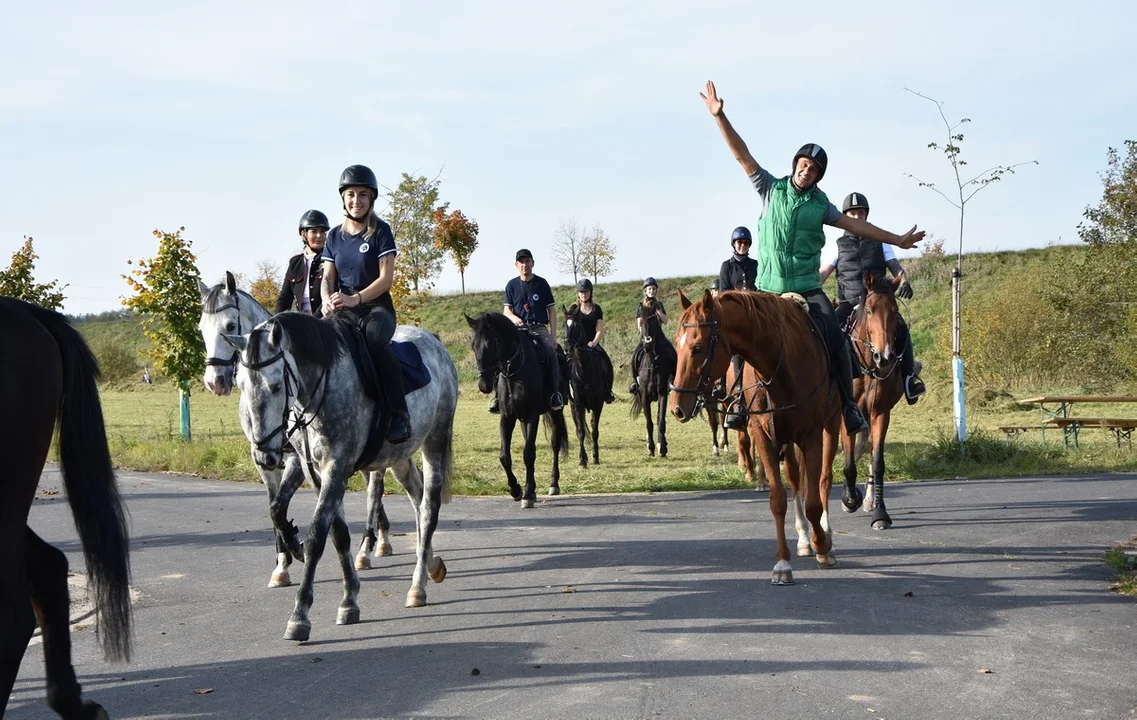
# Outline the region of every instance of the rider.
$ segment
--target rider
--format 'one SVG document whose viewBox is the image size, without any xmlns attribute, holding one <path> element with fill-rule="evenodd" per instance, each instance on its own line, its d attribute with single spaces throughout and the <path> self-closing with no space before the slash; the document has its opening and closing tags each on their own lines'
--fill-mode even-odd
<svg viewBox="0 0 1137 720">
<path fill-rule="evenodd" d="M 757 282 L 758 262 L 748 254 L 752 243 L 751 231 L 746 226 L 739 226 L 733 230 L 731 237 L 732 257 L 722 263 L 718 279 L 720 292 L 728 290 L 751 291 L 757 290 Z M 736 430 L 744 430 L 747 424 L 747 415 L 741 402 L 741 386 L 743 374 L 743 359 L 735 354 L 731 359 L 735 375 L 733 391 L 739 401 L 728 405 L 724 418 L 725 427 Z M 717 389 L 719 395 L 725 398 L 725 376 Z"/>
<path fill-rule="evenodd" d="M 817 186 L 827 170 L 827 155 L 820 145 L 811 143 L 803 146 L 793 157 L 791 175 L 777 178 L 758 164 L 723 112 L 723 104 L 712 82 L 707 81 L 705 93 L 700 94 L 732 153 L 745 171 L 763 203 L 759 223 L 759 266 L 757 283 L 760 290 L 776 293 L 795 292 L 805 297 L 812 314 L 821 317 L 830 357 L 830 363 L 842 400 L 845 431 L 852 434 L 869 428 L 854 399 L 852 387 L 852 360 L 847 338 L 838 325 L 831 302 L 822 290 L 819 271 L 821 250 L 825 242 L 823 225 L 833 225 L 866 239 L 908 248 L 923 238 L 924 233 L 914 227 L 901 237 L 864 221 L 841 214 Z"/>
<path fill-rule="evenodd" d="M 715 278 L 712 282 L 710 289 L 711 297 L 717 297 L 721 290 L 721 283 L 719 279 Z"/>
<path fill-rule="evenodd" d="M 396 444 L 407 441 L 412 433 L 399 363 L 390 350 L 389 343 L 396 328 L 396 312 L 390 292 L 394 275 L 397 250 L 392 228 L 375 213 L 374 204 L 378 194 L 377 178 L 371 169 L 362 165 L 352 165 L 344 170 L 338 183 L 345 216 L 343 223 L 330 231 L 323 250 L 324 274 L 322 289 L 324 311 L 328 312 L 344 308 L 354 315 L 363 330 L 369 352 L 378 372 L 380 383 L 380 398 L 391 418 L 386 440 Z"/>
<path fill-rule="evenodd" d="M 657 299 L 658 284 L 655 278 L 649 276 L 644 280 L 643 289 L 644 298 L 637 307 L 635 315 L 640 338 L 633 352 L 631 366 L 632 381 L 627 392 L 634 395 L 638 392 L 638 372 L 643 354 L 643 334 L 646 323 L 653 317 L 657 319 L 661 327 L 667 323 L 667 315 L 662 302 Z"/>
<path fill-rule="evenodd" d="M 895 294 L 902 299 L 910 299 L 914 294 L 905 272 L 889 245 L 864 241 L 850 232 L 837 239 L 837 255 L 822 267 L 820 274 L 823 284 L 833 271 L 837 271 L 838 292 L 837 321 L 843 328 L 856 306 L 863 301 L 866 294 L 864 279 L 866 272 L 871 272 L 878 281 L 884 280 L 886 268 L 896 277 L 901 278 L 901 284 Z M 909 330 L 902 316 L 898 314 L 894 345 L 902 350 L 899 354 L 900 369 L 905 379 L 904 390 L 907 403 L 914 404 L 926 391 L 926 387 L 918 377 Z M 844 199 L 842 207 L 844 214 L 859 220 L 866 220 L 869 213 L 869 203 L 862 193 L 853 192 Z"/>
<path fill-rule="evenodd" d="M 605 333 L 602 307 L 593 301 L 593 284 L 590 279 L 586 278 L 580 280 L 577 285 L 578 302 L 569 308 L 569 313 L 577 315 L 576 320 L 581 326 L 581 336 L 589 339 L 586 346 L 594 352 L 610 385 L 613 374 L 613 368 L 611 360 L 601 343 Z M 613 393 L 610 389 L 604 402 L 609 403 L 616 401 Z"/>
<path fill-rule="evenodd" d="M 299 222 L 299 233 L 305 246 L 302 252 L 293 256 L 289 261 L 273 313 L 278 313 L 294 309 L 319 317 L 322 317 L 320 287 L 323 276 L 323 263 L 318 261 L 325 245 L 327 232 L 330 226 L 326 214 L 314 209 L 304 213 Z"/>
<path fill-rule="evenodd" d="M 506 283 L 503 314 L 519 328 L 527 328 L 541 339 L 550 352 L 549 367 L 553 391 L 550 398 L 550 411 L 563 409 L 563 399 L 559 391 L 560 384 L 559 363 L 557 355 L 556 328 L 554 322 L 555 301 L 550 287 L 545 279 L 533 273 L 534 261 L 532 254 L 528 249 L 522 248 L 515 254 L 515 265 L 519 275 Z M 496 392 L 492 395 L 489 410 L 492 414 L 499 412 L 499 404 Z"/>
</svg>

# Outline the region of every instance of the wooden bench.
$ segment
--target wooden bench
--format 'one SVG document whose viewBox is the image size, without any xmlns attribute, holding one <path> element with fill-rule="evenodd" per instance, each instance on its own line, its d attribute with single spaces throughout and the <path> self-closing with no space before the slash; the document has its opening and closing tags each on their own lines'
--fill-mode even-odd
<svg viewBox="0 0 1137 720">
<path fill-rule="evenodd" d="M 1118 447 L 1120 447 L 1122 439 L 1126 440 L 1128 448 L 1132 450 L 1132 433 L 1137 427 L 1137 419 L 1127 418 L 1099 418 L 1077 417 L 1053 417 L 1044 421 L 1044 425 L 1061 428 L 1065 437 L 1068 433 L 1072 433 L 1077 447 L 1077 439 L 1079 430 L 1083 428 L 1098 428 L 1112 431 L 1115 435 Z"/>
</svg>

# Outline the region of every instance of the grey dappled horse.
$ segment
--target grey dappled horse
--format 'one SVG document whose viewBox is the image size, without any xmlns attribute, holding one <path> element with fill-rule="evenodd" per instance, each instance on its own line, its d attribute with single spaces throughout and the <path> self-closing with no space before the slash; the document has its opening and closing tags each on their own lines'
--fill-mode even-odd
<svg viewBox="0 0 1137 720">
<path fill-rule="evenodd" d="M 432 544 L 440 504 L 450 500 L 453 424 L 457 402 L 458 380 L 453 360 L 437 337 L 417 327 L 398 326 L 391 342 L 413 343 L 429 374 L 430 383 L 406 395 L 413 435 L 406 443 L 384 443 L 374 457 L 364 457 L 377 403 L 369 395 L 345 343 L 346 334 L 354 329 L 346 319 L 318 320 L 304 313 L 284 312 L 258 325 L 249 335 L 231 338 L 242 350 L 237 382 L 241 390 L 240 411 L 242 427 L 251 444 L 254 461 L 260 469 L 280 466 L 286 435 L 321 486 L 316 507 L 303 547 L 297 542 L 297 529 L 280 513 L 272 519 L 292 555 L 306 564 L 294 611 L 286 627 L 285 639 L 308 640 L 311 626 L 308 615 L 313 598 L 314 571 L 323 551 L 330 527 L 344 577 L 344 594 L 336 624 L 351 624 L 359 621 L 358 595 L 359 579 L 352 561 L 342 501 L 347 480 L 357 466 L 382 473 L 389 466 L 410 497 L 416 513 L 417 539 L 416 563 L 405 606 L 418 607 L 426 604 L 426 577 L 442 583 L 447 571 L 442 559 L 433 555 Z M 421 447 L 424 471 L 420 472 L 412 455 Z M 287 498 L 287 486 L 280 491 Z"/>
<path fill-rule="evenodd" d="M 253 328 L 271 316 L 251 295 L 237 289 L 233 275 L 226 271 L 224 282 L 210 288 L 198 282 L 203 304 L 199 327 L 206 348 L 206 367 L 203 381 L 207 389 L 219 396 L 228 395 L 232 390 L 239 351 L 227 337 L 249 333 Z M 355 562 L 357 570 L 371 568 L 371 552 L 376 556 L 392 555 L 392 548 L 389 538 L 389 522 L 382 504 L 384 489 L 384 472 L 372 472 L 368 474 L 366 527 Z M 271 517 L 276 514 L 287 515 L 287 500 L 279 507 L 281 486 L 291 488 L 288 497 L 302 484 L 304 475 L 300 457 L 295 452 L 287 452 L 282 468 L 259 468 L 268 493 Z M 270 578 L 269 587 L 285 587 L 291 584 L 289 569 L 292 558 L 279 534 L 277 538 L 277 564 Z"/>
</svg>

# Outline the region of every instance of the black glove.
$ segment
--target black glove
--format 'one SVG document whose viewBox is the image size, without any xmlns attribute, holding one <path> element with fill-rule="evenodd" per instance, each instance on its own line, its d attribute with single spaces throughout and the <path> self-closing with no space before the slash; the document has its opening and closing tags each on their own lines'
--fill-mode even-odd
<svg viewBox="0 0 1137 720">
<path fill-rule="evenodd" d="M 897 290 L 896 295 L 902 299 L 907 300 L 911 299 L 913 296 L 913 290 L 911 284 L 905 280 Z"/>
</svg>

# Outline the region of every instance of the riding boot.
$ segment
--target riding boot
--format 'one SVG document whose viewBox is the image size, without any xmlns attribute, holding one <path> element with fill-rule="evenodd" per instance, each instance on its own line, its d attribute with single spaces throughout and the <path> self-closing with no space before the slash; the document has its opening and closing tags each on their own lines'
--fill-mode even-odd
<svg viewBox="0 0 1137 720">
<path fill-rule="evenodd" d="M 638 372 L 641 359 L 642 347 L 642 342 L 636 346 L 633 352 L 631 363 L 631 371 L 632 381 L 628 388 L 629 394 L 636 395 L 639 389 L 638 382 Z"/>
<path fill-rule="evenodd" d="M 905 324 L 900 322 L 900 332 L 904 337 L 898 338 L 902 343 L 902 350 L 899 361 L 901 374 L 904 379 L 904 392 L 906 400 L 910 405 L 915 404 L 920 397 L 926 393 L 926 385 L 919 379 L 910 335 Z"/>
<path fill-rule="evenodd" d="M 853 361 L 849 341 L 839 343 L 831 354 L 831 361 L 843 408 L 843 416 L 846 433 L 852 435 L 870 428 L 862 414 L 855 400 L 853 392 Z"/>
<path fill-rule="evenodd" d="M 561 386 L 560 377 L 560 358 L 556 350 L 553 350 L 550 357 L 550 362 L 548 375 L 553 391 L 550 396 L 549 405 L 549 410 L 555 412 L 563 409 L 563 398 L 560 390 Z"/>
<path fill-rule="evenodd" d="M 386 437 L 387 441 L 396 444 L 405 442 L 411 437 L 411 428 L 402 379 L 402 371 L 398 360 L 388 346 L 380 352 L 378 367 L 383 387 L 382 391 L 390 418 Z"/>
<path fill-rule="evenodd" d="M 730 359 L 736 376 L 732 391 L 735 397 L 733 402 L 727 404 L 724 420 L 724 426 L 729 429 L 736 430 L 745 430 L 748 423 L 748 411 L 743 396 L 743 371 L 744 363 L 741 356 L 735 355 Z"/>
</svg>

